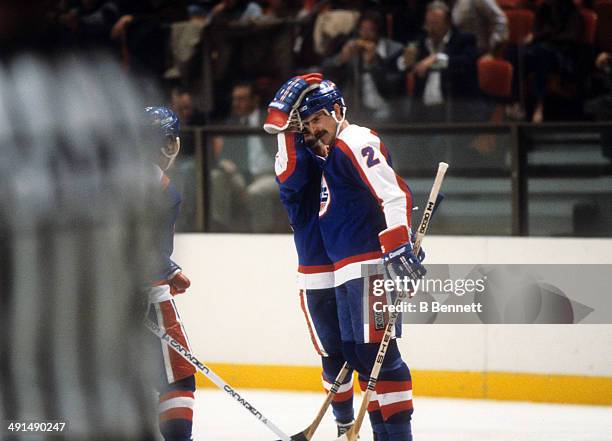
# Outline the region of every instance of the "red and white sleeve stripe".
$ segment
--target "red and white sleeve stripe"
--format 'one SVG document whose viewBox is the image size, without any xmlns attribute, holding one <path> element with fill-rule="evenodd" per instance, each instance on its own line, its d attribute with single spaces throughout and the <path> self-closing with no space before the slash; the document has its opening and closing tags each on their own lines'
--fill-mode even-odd
<svg viewBox="0 0 612 441">
<path fill-rule="evenodd" d="M 278 150 L 275 161 L 275 172 L 278 179 L 281 183 L 285 182 L 293 173 L 295 169 L 297 160 L 295 141 L 295 135 L 291 133 L 279 133 L 277 136 Z"/>
</svg>

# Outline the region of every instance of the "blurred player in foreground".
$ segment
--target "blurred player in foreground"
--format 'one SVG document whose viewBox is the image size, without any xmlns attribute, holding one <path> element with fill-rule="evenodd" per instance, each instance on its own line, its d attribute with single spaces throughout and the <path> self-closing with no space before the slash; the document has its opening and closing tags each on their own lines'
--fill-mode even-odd
<svg viewBox="0 0 612 441">
<path fill-rule="evenodd" d="M 171 258 L 174 240 L 174 227 L 179 211 L 181 196 L 171 184 L 164 172 L 172 166 L 180 150 L 179 117 L 171 110 L 165 107 L 146 107 L 145 112 L 153 132 L 152 137 L 158 144 L 154 147 L 159 149 L 158 162 L 155 166 L 162 195 L 161 255 L 160 269 L 153 287 L 149 290 L 149 318 L 190 351 L 187 336 L 179 315 L 173 296 L 185 292 L 190 285 L 190 281 L 183 273 L 181 269 Z M 159 427 L 165 441 L 188 441 L 192 439 L 192 427 L 195 385 L 195 368 L 174 351 L 160 341 L 160 346 L 164 377 L 159 392 Z"/>
<path fill-rule="evenodd" d="M 325 146 L 318 144 L 312 136 L 286 131 L 277 135 L 278 151 L 275 164 L 276 180 L 280 188 L 280 197 L 286 209 L 293 232 L 299 262 L 298 273 L 298 285 L 300 301 L 314 348 L 321 357 L 323 370 L 322 377 L 324 387 L 328 392 L 344 363 L 336 305 L 333 265 L 326 253 L 321 235 L 318 216 L 321 175 L 321 163 L 326 155 Z M 352 372 L 347 375 L 331 403 L 338 427 L 338 435 L 344 433 L 353 422 L 353 386 Z M 311 84 L 319 84 L 322 78 L 319 73 L 299 78 L 302 81 Z"/>
<path fill-rule="evenodd" d="M 384 263 L 388 272 L 415 279 L 421 278 L 426 272 L 421 263 L 425 253 L 415 256 L 412 250 L 411 227 L 412 195 L 404 181 L 393 170 L 389 153 L 376 133 L 369 129 L 351 124 L 346 119 L 346 106 L 339 90 L 333 82 L 325 80 L 312 89 L 304 78 L 295 77 L 284 84 L 270 104 L 266 125 L 269 132 L 285 130 L 292 125 L 304 129 L 328 150 L 327 157 L 320 162 L 322 173 L 320 189 L 319 225 L 325 248 L 333 266 L 336 303 L 344 358 L 358 371 L 362 389 L 366 386 L 389 314 L 374 312 L 373 302 L 383 300 L 372 295 L 373 281 L 383 276 L 365 274 L 363 265 Z M 376 389 L 376 400 L 369 403 L 368 410 L 375 437 L 378 441 L 408 441 L 412 440 L 411 417 L 413 411 L 411 374 L 408 367 L 402 359 L 396 341 L 392 340 L 383 363 Z M 398 337 L 402 334 L 399 320 L 395 332 Z"/>
</svg>

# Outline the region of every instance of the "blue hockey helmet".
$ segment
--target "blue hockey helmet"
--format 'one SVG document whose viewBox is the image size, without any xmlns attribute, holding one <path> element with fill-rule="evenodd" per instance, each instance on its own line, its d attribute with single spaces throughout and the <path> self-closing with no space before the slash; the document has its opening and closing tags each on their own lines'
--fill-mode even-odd
<svg viewBox="0 0 612 441">
<path fill-rule="evenodd" d="M 144 109 L 147 118 L 152 128 L 156 132 L 155 136 L 162 136 L 163 140 L 160 147 L 161 153 L 165 159 L 159 165 L 164 171 L 171 167 L 179 152 L 180 148 L 180 131 L 178 114 L 166 107 L 161 106 L 159 107 L 147 107 Z"/>
<path fill-rule="evenodd" d="M 159 107 L 146 107 L 145 112 L 150 119 L 152 126 L 158 127 L 162 135 L 174 138 L 180 135 L 179 119 L 177 113 L 166 107 L 161 106 Z"/>
<path fill-rule="evenodd" d="M 312 115 L 321 110 L 327 110 L 330 114 L 334 115 L 334 104 L 338 103 L 340 106 L 344 115 L 346 109 L 345 102 L 337 86 L 331 80 L 325 80 L 320 83 L 319 87 L 306 94 L 301 103 L 298 109 L 300 118 L 302 121 Z"/>
</svg>

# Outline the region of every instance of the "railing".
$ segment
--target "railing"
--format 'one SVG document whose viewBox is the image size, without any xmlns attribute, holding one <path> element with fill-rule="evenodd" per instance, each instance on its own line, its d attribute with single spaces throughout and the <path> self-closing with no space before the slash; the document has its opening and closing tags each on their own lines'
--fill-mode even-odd
<svg viewBox="0 0 612 441">
<path fill-rule="evenodd" d="M 546 123 L 542 124 L 516 123 L 512 124 L 445 124 L 411 125 L 397 124 L 379 125 L 376 129 L 392 154 L 395 169 L 409 184 L 414 194 L 415 204 L 423 203 L 438 161 L 444 160 L 451 164 L 444 190 L 448 197 L 432 231 L 439 234 L 567 236 L 612 237 L 612 123 Z M 280 207 L 272 176 L 275 138 L 256 128 L 221 126 L 206 126 L 185 128 L 184 140 L 185 152 L 173 174 L 185 197 L 184 210 L 178 229 L 185 231 L 259 232 L 289 232 L 285 216 Z M 249 164 L 249 148 L 258 148 L 271 163 L 264 173 L 255 175 Z"/>
</svg>

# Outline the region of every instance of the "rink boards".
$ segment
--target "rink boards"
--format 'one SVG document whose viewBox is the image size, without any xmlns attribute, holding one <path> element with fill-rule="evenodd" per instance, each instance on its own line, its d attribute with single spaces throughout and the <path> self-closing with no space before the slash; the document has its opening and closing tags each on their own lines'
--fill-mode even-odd
<svg viewBox="0 0 612 441">
<path fill-rule="evenodd" d="M 177 236 L 175 256 L 193 282 L 189 294 L 176 298 L 195 353 L 213 367 L 235 387 L 289 390 L 321 390 L 319 360 L 311 346 L 299 306 L 295 280 L 296 258 L 291 235 L 240 235 L 182 234 Z M 413 372 L 415 395 L 612 405 L 612 325 L 437 325 L 405 325 L 400 347 Z M 612 263 L 612 239 L 561 239 L 431 236 L 425 243 L 429 263 Z"/>
</svg>

